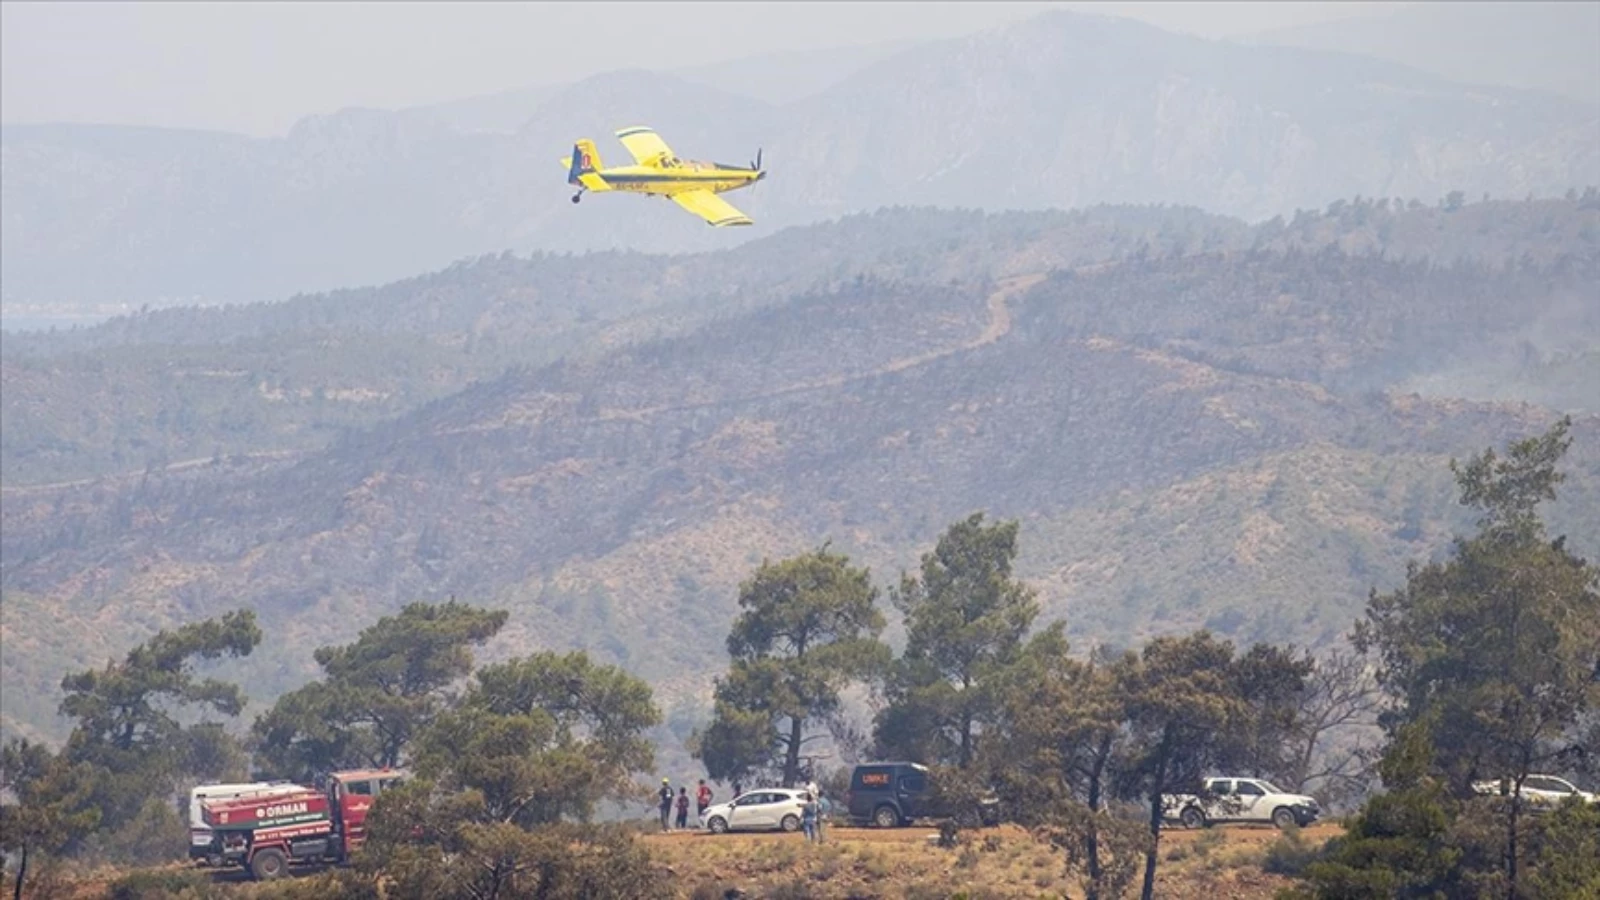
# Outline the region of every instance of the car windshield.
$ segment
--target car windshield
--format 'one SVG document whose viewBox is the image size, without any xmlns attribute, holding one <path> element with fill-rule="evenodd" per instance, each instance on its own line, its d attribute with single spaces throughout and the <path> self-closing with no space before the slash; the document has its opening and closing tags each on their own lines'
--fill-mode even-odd
<svg viewBox="0 0 1600 900">
<path fill-rule="evenodd" d="M 1264 780 L 1256 779 L 1256 783 L 1264 790 L 1270 793 L 1287 793 L 1269 782 Z"/>
</svg>

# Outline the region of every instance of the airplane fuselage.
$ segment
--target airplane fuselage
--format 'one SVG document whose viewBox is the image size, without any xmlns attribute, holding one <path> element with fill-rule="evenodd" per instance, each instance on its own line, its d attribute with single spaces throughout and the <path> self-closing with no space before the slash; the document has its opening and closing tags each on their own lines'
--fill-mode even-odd
<svg viewBox="0 0 1600 900">
<path fill-rule="evenodd" d="M 708 190 L 714 193 L 723 193 L 752 185 L 765 176 L 765 172 L 701 162 L 681 161 L 675 165 L 664 167 L 636 165 L 601 169 L 593 173 L 611 190 L 668 196 L 677 193 L 696 190 Z"/>
</svg>

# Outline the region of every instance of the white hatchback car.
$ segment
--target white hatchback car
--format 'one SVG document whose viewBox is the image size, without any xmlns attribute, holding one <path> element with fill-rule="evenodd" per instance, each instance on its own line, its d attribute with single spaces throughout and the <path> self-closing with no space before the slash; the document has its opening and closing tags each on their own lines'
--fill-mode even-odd
<svg viewBox="0 0 1600 900">
<path fill-rule="evenodd" d="M 810 798 L 810 793 L 801 789 L 775 788 L 759 788 L 748 791 L 728 802 L 709 806 L 701 816 L 700 824 L 714 833 L 749 830 L 779 830 L 792 832 L 800 829 L 804 803 Z"/>
</svg>

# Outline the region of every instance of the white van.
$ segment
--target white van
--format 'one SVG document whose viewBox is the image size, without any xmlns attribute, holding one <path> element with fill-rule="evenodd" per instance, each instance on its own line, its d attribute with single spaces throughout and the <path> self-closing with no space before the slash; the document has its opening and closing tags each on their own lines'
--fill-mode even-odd
<svg viewBox="0 0 1600 900">
<path fill-rule="evenodd" d="M 250 796 L 270 796 L 301 791 L 303 787 L 287 781 L 270 781 L 249 783 L 200 785 L 191 789 L 189 799 L 189 832 L 190 838 L 189 857 L 216 865 L 221 863 L 221 848 L 215 843 L 213 831 L 204 821 L 201 807 L 202 801 Z"/>
</svg>

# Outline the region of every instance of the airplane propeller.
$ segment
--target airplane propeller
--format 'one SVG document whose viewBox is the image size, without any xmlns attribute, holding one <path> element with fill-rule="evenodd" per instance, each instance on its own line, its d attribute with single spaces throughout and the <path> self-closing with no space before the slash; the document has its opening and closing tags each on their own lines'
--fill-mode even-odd
<svg viewBox="0 0 1600 900">
<path fill-rule="evenodd" d="M 762 148 L 758 147 L 756 156 L 750 168 L 758 174 L 750 187 L 752 197 L 756 190 L 759 183 L 764 177 L 764 172 L 761 172 Z"/>
</svg>

